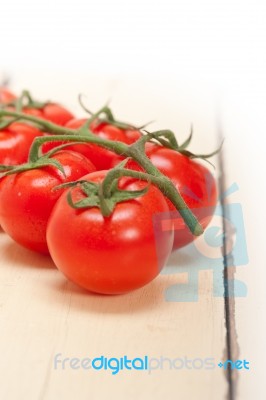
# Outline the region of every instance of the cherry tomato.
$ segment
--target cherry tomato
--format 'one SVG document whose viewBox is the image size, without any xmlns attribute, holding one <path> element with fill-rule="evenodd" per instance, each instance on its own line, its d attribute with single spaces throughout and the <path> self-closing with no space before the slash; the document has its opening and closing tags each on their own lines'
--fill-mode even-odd
<svg viewBox="0 0 266 400">
<path fill-rule="evenodd" d="M 0 104 L 3 104 L 8 103 L 17 98 L 16 97 L 16 96 L 4 87 L 0 87 Z"/>
<path fill-rule="evenodd" d="M 9 165 L 15 165 L 27 162 L 29 150 L 34 139 L 39 136 L 44 135 L 41 131 L 34 127 L 23 123 L 13 123 L 8 127 L 0 131 L 0 164 Z"/>
<path fill-rule="evenodd" d="M 0 223 L 3 229 L 18 243 L 25 247 L 38 252 L 44 253 L 48 253 L 48 249 L 46 241 L 46 230 L 48 219 L 53 207 L 64 190 L 51 191 L 54 187 L 65 182 L 76 180 L 82 176 L 96 169 L 90 161 L 80 154 L 69 151 L 60 151 L 50 158 L 60 161 L 65 171 L 66 177 L 58 169 L 53 166 L 49 166 L 37 169 L 30 170 L 7 176 L 2 181 L 0 195 Z"/>
<path fill-rule="evenodd" d="M 94 144 L 80 144 L 76 145 L 70 146 L 68 148 L 75 151 L 79 152 L 87 157 L 92 161 L 98 171 L 99 170 L 109 169 L 114 165 L 121 161 L 123 158 L 113 152 L 101 147 Z M 121 129 L 113 125 L 101 122 L 101 124 L 93 123 L 90 128 L 94 134 L 104 139 L 116 141 L 120 141 L 127 144 L 130 144 L 136 141 L 140 136 L 140 132 L 136 130 L 125 129 Z M 71 129 L 78 129 L 86 123 L 86 119 L 73 119 L 64 126 Z M 63 143 L 64 142 L 52 142 L 48 143 L 45 143 L 42 148 L 43 152 L 45 153 L 51 149 Z"/>
<path fill-rule="evenodd" d="M 171 179 L 189 207 L 202 225 L 203 229 L 207 227 L 212 218 L 217 202 L 217 189 L 215 180 L 213 176 L 207 168 L 199 162 L 189 158 L 176 151 L 150 143 L 146 143 L 145 151 L 153 164 L 165 175 Z M 166 198 L 168 204 L 171 211 L 171 221 L 164 220 L 164 230 L 169 225 L 171 230 L 172 223 L 174 223 L 175 230 L 173 250 L 180 248 L 192 242 L 196 237 L 190 231 L 170 200 Z M 142 171 L 144 169 L 138 165 L 134 160 L 129 160 L 125 168 Z"/>
<path fill-rule="evenodd" d="M 0 131 L 0 164 L 11 165 L 21 164 L 27 161 L 29 150 L 34 139 L 38 136 L 42 136 L 45 134 L 29 124 L 21 123 L 14 123 Z M 30 115 L 36 116 L 36 117 L 48 120 L 59 125 L 63 125 L 73 118 L 73 114 L 60 105 L 48 103 L 42 109 L 32 108 L 23 108 L 23 113 Z M 14 95 L 5 89 L 0 89 L 0 103 L 8 102 L 15 99 Z M 10 109 L 14 109 L 13 105 Z"/>
<path fill-rule="evenodd" d="M 67 192 L 64 193 L 57 203 L 50 217 L 47 230 L 47 241 L 51 255 L 57 267 L 74 283 L 90 291 L 105 294 L 121 294 L 141 287 L 148 283 L 156 277 L 166 262 L 172 248 L 173 234 L 171 230 L 164 232 L 160 228 L 156 229 L 156 216 L 160 213 L 168 213 L 169 209 L 165 198 L 157 188 L 151 185 L 145 195 L 133 200 L 128 200 L 117 204 L 111 216 L 104 218 L 98 208 L 74 209 L 67 203 Z M 129 178 L 121 178 L 119 182 L 120 189 L 133 190 L 141 190 L 148 182 L 139 181 Z M 95 182 L 101 182 L 106 174 L 106 171 L 98 171 L 81 178 Z M 81 188 L 77 187 L 72 190 L 72 197 L 74 202 L 82 199 L 84 195 Z"/>
<path fill-rule="evenodd" d="M 158 146 L 152 146 L 147 151 L 147 155 L 155 166 L 164 174 L 171 179 L 189 207 L 197 218 L 205 230 L 211 220 L 217 203 L 217 189 L 215 180 L 209 169 L 199 162 L 173 150 Z M 186 245 L 196 239 L 191 233 L 180 216 L 178 212 L 173 212 L 172 217 L 175 228 L 175 232 L 173 249 L 177 249 Z M 175 209 L 171 202 L 167 199 L 170 210 L 174 211 Z"/>
<path fill-rule="evenodd" d="M 48 103 L 41 108 L 24 107 L 23 110 L 24 113 L 48 120 L 56 124 L 60 125 L 64 125 L 69 121 L 74 118 L 74 115 L 68 110 L 64 107 L 58 104 L 54 103 Z M 7 90 L 6 88 L 0 87 L 0 104 L 8 103 L 17 98 L 14 94 Z"/>
<path fill-rule="evenodd" d="M 40 109 L 34 108 L 24 108 L 23 111 L 24 113 L 48 120 L 56 124 L 60 125 L 64 125 L 69 121 L 74 118 L 73 114 L 65 108 L 58 104 L 49 103 L 44 106 L 44 107 Z"/>
</svg>

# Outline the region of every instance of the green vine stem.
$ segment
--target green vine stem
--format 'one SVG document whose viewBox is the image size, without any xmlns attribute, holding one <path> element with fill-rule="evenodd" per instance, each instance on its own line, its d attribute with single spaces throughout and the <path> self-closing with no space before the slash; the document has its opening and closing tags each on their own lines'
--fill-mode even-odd
<svg viewBox="0 0 266 400">
<path fill-rule="evenodd" d="M 172 182 L 156 168 L 145 154 L 145 143 L 153 139 L 157 139 L 161 137 L 165 137 L 172 148 L 178 148 L 174 133 L 168 130 L 151 133 L 141 137 L 138 141 L 131 145 L 127 145 L 118 141 L 112 141 L 101 138 L 95 135 L 88 129 L 89 123 L 102 113 L 104 113 L 108 107 L 104 107 L 87 121 L 85 125 L 78 130 L 69 129 L 57 125 L 51 122 L 32 116 L 11 111 L 0 110 L 0 117 L 4 117 L 8 116 L 32 122 L 38 125 L 46 131 L 50 133 L 56 134 L 56 136 L 39 137 L 34 140 L 30 152 L 29 158 L 30 162 L 37 162 L 40 156 L 41 147 L 45 142 L 60 141 L 64 141 L 84 143 L 92 143 L 110 150 L 120 155 L 134 159 L 147 173 L 143 179 L 147 180 L 147 174 L 149 178 L 159 189 L 173 204 L 179 212 L 192 233 L 196 236 L 200 235 L 204 232 L 202 227 L 192 212 L 188 207 L 181 195 Z M 142 173 L 133 171 L 136 177 L 140 178 Z M 122 171 L 124 175 L 128 173 L 126 169 Z M 109 173 L 111 175 L 112 169 Z"/>
<path fill-rule="evenodd" d="M 103 197 L 107 198 L 111 195 L 110 190 L 112 186 L 112 182 L 116 179 L 123 176 L 134 177 L 141 180 L 145 180 L 152 183 L 159 188 L 159 189 L 175 206 L 193 234 L 197 236 L 202 234 L 203 230 L 196 218 L 188 207 L 180 194 L 170 180 L 163 175 L 164 174 L 159 174 L 156 176 L 152 174 L 129 170 L 123 168 L 121 169 L 114 169 L 109 171 L 104 180 L 102 185 L 103 191 Z"/>
<path fill-rule="evenodd" d="M 71 129 L 65 128 L 61 126 L 55 124 L 47 120 L 30 115 L 22 113 L 22 112 L 11 111 L 0 109 L 0 118 L 3 117 L 13 117 L 17 119 L 18 120 L 31 122 L 38 125 L 40 129 L 41 129 L 53 134 L 64 135 L 71 134 L 75 133 L 75 131 Z"/>
</svg>

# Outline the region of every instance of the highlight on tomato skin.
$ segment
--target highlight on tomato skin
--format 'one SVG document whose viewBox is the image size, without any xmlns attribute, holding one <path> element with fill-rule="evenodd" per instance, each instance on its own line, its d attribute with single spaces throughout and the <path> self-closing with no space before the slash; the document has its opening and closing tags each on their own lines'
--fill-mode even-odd
<svg viewBox="0 0 266 400">
<path fill-rule="evenodd" d="M 169 208 L 163 195 L 155 186 L 151 185 L 146 193 L 136 199 L 122 202 L 117 204 L 112 214 L 108 217 L 103 217 L 100 210 L 96 207 L 80 209 L 74 209 L 67 203 L 67 195 L 69 191 L 64 192 L 56 204 L 49 220 L 47 231 L 47 240 L 50 254 L 58 269 L 62 271 L 66 277 L 79 286 L 89 291 L 104 294 L 119 294 L 126 293 L 139 288 L 149 283 L 158 275 L 165 264 L 171 252 L 173 240 L 173 231 L 157 231 L 157 239 L 155 236 L 153 220 L 158 213 L 169 213 Z M 147 182 L 141 181 L 131 178 L 121 178 L 119 182 L 119 188 L 129 190 L 139 190 L 146 186 Z M 95 182 L 101 182 L 106 174 L 106 171 L 98 171 L 81 178 Z M 84 195 L 79 186 L 71 189 L 71 195 L 74 202 L 82 199 Z"/>
<path fill-rule="evenodd" d="M 10 125 L 4 129 L 0 130 L 0 164 L 5 165 L 16 165 L 21 164 L 27 162 L 30 148 L 33 142 L 36 137 L 43 136 L 43 133 L 38 129 L 28 124 L 17 122 L 15 122 Z"/>
<path fill-rule="evenodd" d="M 0 130 L 0 164 L 7 165 L 18 165 L 27 162 L 30 148 L 33 141 L 36 137 L 45 135 L 42 131 L 28 122 L 14 122 L 7 127 Z M 53 103 L 44 103 L 43 107 L 39 108 L 29 107 L 23 107 L 22 113 L 45 119 L 59 125 L 63 126 L 70 120 L 74 118 L 73 114 L 61 105 Z M 5 88 L 0 88 L 0 104 L 6 104 L 18 99 L 15 95 Z M 8 105 L 6 109 L 14 111 L 15 107 L 14 105 Z"/>
<path fill-rule="evenodd" d="M 1 179 L 0 184 L 0 224 L 5 232 L 15 241 L 19 244 L 28 249 L 45 254 L 49 254 L 46 239 L 46 230 L 49 217 L 54 206 L 64 189 L 53 191 L 53 188 L 63 183 L 79 179 L 83 175 L 96 170 L 90 161 L 80 154 L 75 152 L 62 150 L 57 152 L 52 158 L 60 162 L 64 169 L 66 178 L 61 171 L 53 166 L 49 166 L 33 169 L 7 176 Z"/>
<path fill-rule="evenodd" d="M 89 159 L 90 159 L 95 166 L 97 170 L 103 170 L 112 168 L 112 166 L 118 164 L 123 158 L 112 151 L 96 145 L 88 143 L 89 144 L 83 144 L 69 145 L 67 148 L 85 155 Z M 139 131 L 135 129 L 122 129 L 105 122 L 98 123 L 97 121 L 91 124 L 90 128 L 93 133 L 101 138 L 115 141 L 119 141 L 127 144 L 131 144 L 138 140 L 141 135 Z M 71 119 L 64 127 L 72 129 L 79 129 L 86 123 L 87 119 Z M 45 153 L 57 146 L 68 142 L 59 142 L 48 142 L 43 145 L 42 150 Z"/>
</svg>

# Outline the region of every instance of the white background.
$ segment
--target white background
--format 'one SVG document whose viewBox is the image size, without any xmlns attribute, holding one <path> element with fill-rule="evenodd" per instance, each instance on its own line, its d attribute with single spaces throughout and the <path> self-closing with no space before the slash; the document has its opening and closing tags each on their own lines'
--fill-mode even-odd
<svg viewBox="0 0 266 400">
<path fill-rule="evenodd" d="M 176 78 L 204 79 L 211 84 L 236 90 L 244 84 L 247 91 L 251 82 L 257 84 L 264 75 L 266 63 L 265 46 L 265 19 L 266 7 L 265 2 L 260 0 L 246 1 L 196 1 L 144 0 L 124 1 L 120 0 L 76 1 L 51 0 L 39 1 L 26 0 L 22 2 L 15 0 L 11 0 L 1 5 L 1 66 L 19 71 L 21 67 L 82 70 L 88 73 L 101 71 L 114 73 L 169 74 Z"/>
<path fill-rule="evenodd" d="M 33 76 L 53 92 L 53 84 L 50 73 L 58 72 L 58 80 L 62 74 L 72 71 L 68 78 L 72 85 L 80 74 L 102 74 L 121 77 L 133 75 L 158 78 L 167 77 L 171 81 L 184 82 L 188 90 L 194 91 L 198 85 L 203 92 L 210 91 L 216 95 L 216 100 L 224 105 L 227 113 L 232 109 L 249 124 L 250 120 L 263 123 L 263 105 L 265 101 L 266 41 L 265 27 L 266 23 L 266 4 L 263 0 L 243 1 L 196 1 L 144 0 L 124 1 L 120 0 L 76 1 L 51 0 L 39 1 L 25 0 L 21 2 L 17 0 L 11 0 L 2 4 L 0 14 L 1 59 L 0 64 L 1 72 L 12 73 L 13 79 L 20 79 L 23 70 L 27 70 L 29 76 Z M 77 84 L 74 89 L 82 92 L 81 84 Z M 24 84 L 30 86 L 30 81 Z"/>
</svg>

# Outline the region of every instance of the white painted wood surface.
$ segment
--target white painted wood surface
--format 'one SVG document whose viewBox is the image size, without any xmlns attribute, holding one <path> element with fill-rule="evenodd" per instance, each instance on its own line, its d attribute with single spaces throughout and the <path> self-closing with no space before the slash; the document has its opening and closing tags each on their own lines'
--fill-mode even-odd
<svg viewBox="0 0 266 400">
<path fill-rule="evenodd" d="M 236 295 L 235 300 L 235 323 L 237 344 L 239 348 L 235 349 L 238 353 L 239 358 L 250 360 L 250 371 L 242 371 L 238 374 L 237 399 L 245 400 L 254 399 L 262 400 L 266 398 L 265 379 L 265 363 L 266 355 L 265 336 L 266 332 L 265 291 L 266 273 L 265 264 L 266 255 L 265 244 L 265 212 L 264 205 L 266 196 L 265 175 L 265 119 L 263 109 L 266 99 L 266 80 L 264 75 L 259 75 L 255 78 L 252 74 L 252 78 L 245 85 L 232 87 L 230 96 L 225 96 L 223 103 L 222 119 L 223 131 L 226 138 L 224 147 L 225 175 L 228 187 L 235 182 L 239 189 L 227 199 L 229 203 L 240 204 L 243 211 L 244 227 L 248 257 L 248 261 L 242 263 L 232 262 L 229 269 L 233 270 L 232 266 L 235 265 L 235 278 L 246 286 L 247 294 L 243 297 Z M 239 252 L 234 249 L 232 257 L 236 258 Z M 234 239 L 235 241 L 238 235 L 237 231 Z"/>
<path fill-rule="evenodd" d="M 69 283 L 54 266 L 50 259 L 30 252 L 13 243 L 5 234 L 0 232 L 0 397 L 12 400 L 21 399 L 96 399 L 103 400 L 109 397 L 120 399 L 160 399 L 165 398 L 222 400 L 227 397 L 228 387 L 224 371 L 216 365 L 226 357 L 226 331 L 224 313 L 224 299 L 213 295 L 213 269 L 200 266 L 189 248 L 173 254 L 164 273 L 148 286 L 128 295 L 111 297 L 89 294 Z M 190 122 L 194 123 L 195 135 L 192 149 L 209 152 L 218 144 L 215 102 L 211 90 L 207 91 L 200 87 L 190 89 L 186 86 L 167 81 L 159 82 L 135 79 L 80 77 L 72 84 L 66 75 L 60 76 L 60 80 L 50 76 L 48 80 L 54 83 L 52 87 L 40 81 L 38 75 L 25 71 L 14 83 L 14 89 L 21 89 L 26 81 L 30 83 L 30 88 L 40 97 L 52 97 L 71 106 L 77 93 L 81 92 L 88 93 L 88 105 L 95 109 L 111 97 L 116 115 L 122 119 L 142 124 L 155 118 L 157 122 L 152 128 L 172 128 L 183 141 L 189 130 Z M 61 352 L 63 357 L 91 358 L 103 355 L 107 357 L 138 357 L 142 356 L 176 358 L 213 358 L 216 364 L 214 369 L 188 369 L 170 370 L 166 366 L 163 370 L 147 371 L 123 371 L 114 376 L 108 371 L 63 370 L 54 368 L 54 356 Z M 166 289 L 178 284 L 175 293 L 198 294 L 198 301 L 165 301 Z M 206 244 L 203 237 L 198 240 L 198 252 L 206 257 L 216 257 L 221 248 L 209 248 L 206 255 Z M 216 266 L 215 283 L 222 291 L 223 277 L 223 261 Z M 187 284 L 189 275 L 187 271 L 194 271 L 199 278 L 199 286 L 196 281 Z M 222 227 L 222 219 L 216 215 L 213 224 Z M 216 173 L 219 177 L 220 171 L 217 163 Z"/>
</svg>

